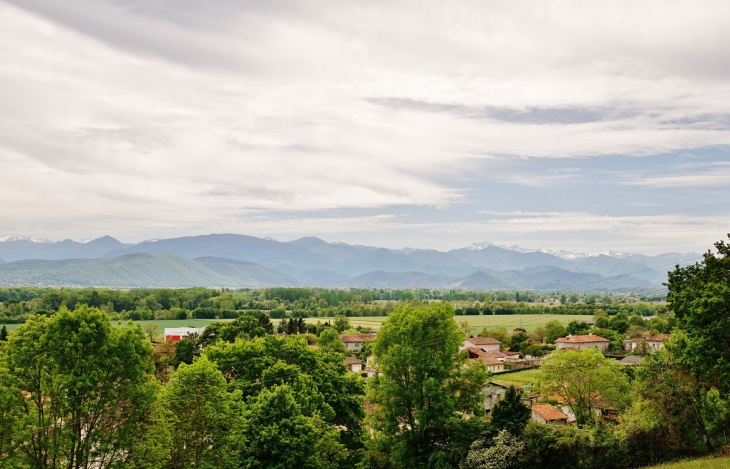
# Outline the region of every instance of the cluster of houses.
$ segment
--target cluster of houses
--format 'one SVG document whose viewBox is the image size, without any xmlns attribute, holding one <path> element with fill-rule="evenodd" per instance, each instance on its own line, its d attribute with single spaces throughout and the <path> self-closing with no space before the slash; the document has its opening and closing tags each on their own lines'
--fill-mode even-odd
<svg viewBox="0 0 730 469">
<path fill-rule="evenodd" d="M 468 351 L 470 363 L 483 363 L 489 371 L 495 374 L 504 372 L 506 364 L 511 368 L 540 367 L 540 359 L 529 357 L 521 358 L 518 352 L 502 351 L 500 341 L 491 337 L 470 337 L 465 340 L 460 349 Z M 525 393 L 524 402 L 531 408 L 532 419 L 546 425 L 562 426 L 570 424 L 576 420 L 570 408 L 558 398 L 553 399 L 554 404 L 538 402 L 538 396 Z M 604 353 L 608 350 L 609 340 L 593 334 L 570 335 L 556 340 L 556 350 L 576 350 L 597 349 Z M 660 350 L 669 336 L 668 333 L 644 338 L 625 340 L 623 344 L 626 352 L 636 352 L 638 347 L 643 347 L 649 350 Z M 343 360 L 349 371 L 368 378 L 375 376 L 377 370 L 371 354 L 365 362 L 355 357 L 348 357 Z M 361 351 L 365 343 L 375 339 L 376 333 L 364 334 L 342 335 L 341 338 L 346 350 L 353 352 Z M 486 388 L 485 407 L 488 412 L 503 397 L 509 387 L 495 382 L 489 382 Z M 193 334 L 202 334 L 206 328 L 183 327 L 179 328 L 165 328 L 164 334 L 166 342 L 175 342 Z M 639 356 L 627 356 L 618 363 L 633 365 L 641 362 L 643 358 Z M 603 412 L 610 415 L 612 409 L 598 409 L 597 412 Z M 522 388 L 517 387 L 518 391 L 523 392 Z M 317 348 L 316 344 L 309 347 Z"/>
</svg>

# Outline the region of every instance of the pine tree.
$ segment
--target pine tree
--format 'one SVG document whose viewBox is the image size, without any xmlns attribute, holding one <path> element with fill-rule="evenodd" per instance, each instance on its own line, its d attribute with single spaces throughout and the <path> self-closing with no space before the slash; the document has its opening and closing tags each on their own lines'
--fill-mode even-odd
<svg viewBox="0 0 730 469">
<path fill-rule="evenodd" d="M 510 386 L 501 400 L 497 402 L 491 412 L 492 418 L 492 424 L 499 430 L 507 430 L 514 435 L 518 436 L 521 435 L 525 427 L 531 416 L 531 411 L 522 401 L 521 392 L 517 392 L 514 386 Z"/>
<path fill-rule="evenodd" d="M 0 341 L 7 341 L 8 335 L 7 327 L 4 324 L 1 330 L 0 328 Z"/>
<path fill-rule="evenodd" d="M 290 321 L 289 319 L 286 330 L 287 335 L 292 335 L 296 334 L 297 324 L 296 318 L 292 318 Z"/>
</svg>

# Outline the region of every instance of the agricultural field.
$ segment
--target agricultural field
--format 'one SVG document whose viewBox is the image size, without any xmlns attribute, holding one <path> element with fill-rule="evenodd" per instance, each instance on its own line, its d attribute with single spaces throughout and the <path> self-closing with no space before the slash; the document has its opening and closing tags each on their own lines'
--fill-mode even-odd
<svg viewBox="0 0 730 469">
<path fill-rule="evenodd" d="M 492 329 L 503 327 L 509 329 L 520 327 L 530 331 L 538 327 L 543 327 L 548 321 L 557 320 L 565 326 L 572 320 L 585 321 L 592 319 L 592 316 L 582 315 L 568 315 L 537 314 L 533 315 L 497 315 L 475 316 L 455 316 L 456 322 L 467 321 L 470 325 L 474 333 L 481 332 L 483 328 Z M 227 322 L 231 319 L 198 319 L 170 320 L 159 319 L 153 320 L 133 321 L 137 324 L 158 323 L 158 333 L 162 333 L 165 328 L 190 326 L 195 327 L 204 327 L 213 322 Z M 378 317 L 353 317 L 349 318 L 352 327 L 358 326 L 376 328 L 388 317 L 379 315 Z M 306 318 L 307 323 L 325 322 L 332 318 Z M 15 330 L 20 324 L 6 324 L 7 330 Z M 273 319 L 273 323 L 277 324 L 279 320 Z M 113 325 L 119 324 L 119 321 L 113 321 Z M 128 321 L 121 321 L 122 325 Z"/>
<path fill-rule="evenodd" d="M 537 314 L 533 315 L 495 315 L 473 316 L 455 316 L 456 322 L 467 321 L 471 327 L 473 333 L 479 333 L 484 328 L 490 329 L 501 328 L 512 329 L 521 327 L 527 330 L 528 332 L 538 327 L 542 327 L 549 321 L 554 320 L 558 320 L 561 324 L 566 325 L 571 321 L 575 320 L 580 321 L 587 321 L 592 319 L 592 316 L 586 315 L 570 315 Z M 377 328 L 388 317 L 350 317 L 350 322 L 353 327 L 360 326 Z M 309 322 L 323 321 L 323 318 L 314 318 L 306 320 Z"/>
</svg>

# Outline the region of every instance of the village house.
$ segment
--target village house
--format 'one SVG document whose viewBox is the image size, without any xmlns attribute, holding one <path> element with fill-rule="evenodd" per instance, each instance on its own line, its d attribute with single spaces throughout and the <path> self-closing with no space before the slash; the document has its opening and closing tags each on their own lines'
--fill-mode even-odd
<svg viewBox="0 0 730 469">
<path fill-rule="evenodd" d="M 671 337 L 671 334 L 661 334 L 653 336 L 644 338 L 637 338 L 623 341 L 624 350 L 630 352 L 634 351 L 642 342 L 646 342 L 648 349 L 653 350 L 659 350 L 663 348 L 665 340 Z"/>
<path fill-rule="evenodd" d="M 485 357 L 479 357 L 470 359 L 471 363 L 476 363 L 480 360 L 485 364 L 488 370 L 492 373 L 499 373 L 504 371 L 504 362 L 493 358 Z"/>
<path fill-rule="evenodd" d="M 348 366 L 349 371 L 356 373 L 361 373 L 362 371 L 362 361 L 354 357 L 348 357 L 344 359 L 344 363 Z"/>
<path fill-rule="evenodd" d="M 363 371 L 363 377 L 371 378 L 375 376 L 378 372 L 376 363 L 373 355 L 368 355 L 370 356 L 366 357 L 365 368 Z"/>
<path fill-rule="evenodd" d="M 486 396 L 485 401 L 485 410 L 490 411 L 494 406 L 498 402 L 503 398 L 506 392 L 510 386 L 497 383 L 493 382 L 488 382 L 486 386 L 484 391 Z M 522 393 L 522 388 L 518 386 L 514 386 L 518 393 Z M 529 403 L 529 399 L 522 401 Z"/>
<path fill-rule="evenodd" d="M 485 351 L 494 351 L 499 352 L 501 348 L 501 343 L 497 339 L 490 337 L 473 337 L 465 339 L 463 346 L 459 349 L 471 348 L 475 347 L 480 348 Z"/>
<path fill-rule="evenodd" d="M 165 342 L 176 342 L 193 334 L 202 335 L 205 330 L 205 327 L 200 328 L 188 327 L 182 327 L 178 328 L 165 328 L 164 331 Z"/>
<path fill-rule="evenodd" d="M 604 353 L 607 351 L 609 340 L 592 334 L 586 335 L 569 335 L 566 337 L 560 338 L 556 340 L 556 349 L 568 349 L 583 350 L 593 348 L 597 349 Z"/>
<path fill-rule="evenodd" d="M 547 403 L 534 403 L 532 406 L 532 419 L 542 424 L 554 426 L 565 426 L 568 422 L 568 417 L 555 407 Z"/>
<path fill-rule="evenodd" d="M 364 341 L 369 340 L 374 340 L 377 334 L 357 334 L 355 335 L 344 335 L 340 337 L 345 346 L 346 350 L 355 351 L 361 350 Z"/>
</svg>

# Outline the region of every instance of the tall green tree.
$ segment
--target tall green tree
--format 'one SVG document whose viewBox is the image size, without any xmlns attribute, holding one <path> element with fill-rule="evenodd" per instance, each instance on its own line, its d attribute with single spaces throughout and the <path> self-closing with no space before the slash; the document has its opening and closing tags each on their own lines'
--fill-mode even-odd
<svg viewBox="0 0 730 469">
<path fill-rule="evenodd" d="M 273 324 L 270 320 L 269 316 L 265 312 L 261 312 L 257 320 L 258 327 L 262 328 L 268 334 L 274 334 L 274 328 Z"/>
<path fill-rule="evenodd" d="M 629 437 L 635 440 L 644 441 L 646 447 L 657 447 L 662 451 L 692 452 L 711 451 L 717 446 L 729 444 L 730 438 L 726 430 L 730 427 L 730 401 L 722 398 L 716 388 L 709 387 L 694 376 L 693 371 L 679 360 L 685 352 L 684 348 L 689 340 L 685 332 L 675 331 L 673 337 L 666 342 L 664 349 L 647 354 L 643 365 L 638 368 L 631 407 L 622 420 Z"/>
<path fill-rule="evenodd" d="M 0 341 L 7 341 L 8 337 L 8 331 L 6 326 L 4 324 L 0 330 Z"/>
<path fill-rule="evenodd" d="M 618 409 L 624 409 L 627 403 L 629 384 L 626 376 L 596 349 L 579 350 L 559 350 L 552 353 L 543 360 L 540 372 L 540 381 L 539 390 L 544 397 L 553 399 L 559 397 L 573 412 L 579 425 L 587 424 L 595 419 L 594 412 L 604 406 L 611 406 Z"/>
<path fill-rule="evenodd" d="M 336 316 L 333 322 L 333 327 L 340 333 L 350 328 L 350 324 L 349 320 L 346 316 L 342 315 L 337 315 L 339 316 Z"/>
<path fill-rule="evenodd" d="M 13 405 L 15 419 L 13 438 L 17 445 L 12 457 L 19 463 L 38 468 L 103 468 L 123 466 L 138 435 L 138 423 L 152 412 L 157 386 L 150 380 L 152 347 L 139 327 L 112 327 L 108 317 L 96 309 L 84 306 L 72 312 L 63 309 L 51 318 L 33 316 L 11 336 L 3 360 L 7 374 L 1 385 L 17 397 Z"/>
<path fill-rule="evenodd" d="M 316 412 L 309 412 L 306 403 L 311 396 L 306 388 L 284 384 L 260 391 L 255 397 L 250 398 L 244 414 L 242 430 L 238 433 L 240 453 L 239 458 L 240 467 L 248 469 L 285 469 L 294 468 L 319 469 L 338 468 L 347 459 L 347 450 L 339 441 L 339 433 Z"/>
<path fill-rule="evenodd" d="M 205 468 L 233 467 L 235 459 L 231 433 L 235 430 L 236 417 L 240 414 L 235 403 L 241 393 L 234 394 L 228 393 L 226 380 L 216 366 L 203 355 L 191 365 L 182 364 L 172 377 L 166 388 L 162 401 L 168 413 L 169 429 L 171 437 L 170 459 L 166 467 L 170 469 L 180 469 L 188 467 Z"/>
<path fill-rule="evenodd" d="M 284 337 L 269 335 L 247 341 L 242 340 L 231 343 L 219 342 L 205 350 L 204 355 L 217 365 L 229 381 L 229 388 L 241 390 L 243 399 L 250 403 L 266 390 L 273 392 L 273 387 L 287 385 L 297 393 L 296 399 L 304 416 L 308 418 L 317 415 L 328 425 L 337 429 L 338 443 L 342 443 L 350 453 L 347 459 L 353 464 L 352 458 L 362 448 L 363 432 L 362 421 L 364 417 L 362 402 L 364 391 L 364 383 L 362 378 L 348 371 L 343 362 L 344 356 L 336 347 L 323 346 L 319 349 L 310 349 L 305 338 L 297 335 Z M 336 340 L 341 344 L 335 332 Z"/>
<path fill-rule="evenodd" d="M 368 399 L 374 406 L 369 420 L 380 446 L 390 447 L 389 459 L 392 467 L 436 467 L 450 436 L 447 431 L 450 422 L 470 416 L 483 414 L 483 389 L 489 374 L 482 364 L 467 366 L 467 355 L 458 351 L 465 337 L 453 318 L 452 305 L 434 303 L 427 306 L 410 305 L 398 308 L 383 324 L 374 343 L 373 352 L 380 368 L 380 374 L 371 380 Z"/>
<path fill-rule="evenodd" d="M 721 241 L 715 244 L 717 256 L 709 252 L 705 253 L 702 262 L 682 268 L 678 267 L 669 274 L 667 285 L 669 292 L 667 296 L 668 305 L 674 312 L 680 323 L 680 328 L 687 332 L 688 339 L 685 350 L 680 354 L 677 349 L 677 359 L 686 365 L 697 376 L 717 387 L 725 395 L 730 394 L 730 245 Z"/>
<path fill-rule="evenodd" d="M 492 419 L 491 420 L 493 426 L 498 430 L 507 430 L 515 436 L 520 436 L 531 417 L 531 411 L 522 401 L 522 394 L 516 390 L 514 386 L 510 386 L 501 400 L 496 403 L 491 412 Z"/>
<path fill-rule="evenodd" d="M 566 333 L 565 329 L 559 321 L 555 320 L 552 320 L 547 322 L 545 326 L 547 343 L 554 343 L 558 338 L 565 337 Z"/>
</svg>

